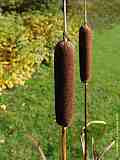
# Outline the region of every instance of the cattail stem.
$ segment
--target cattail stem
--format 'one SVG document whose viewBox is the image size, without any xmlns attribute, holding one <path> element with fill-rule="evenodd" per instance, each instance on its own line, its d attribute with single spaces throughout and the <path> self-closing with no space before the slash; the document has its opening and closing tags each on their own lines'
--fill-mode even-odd
<svg viewBox="0 0 120 160">
<path fill-rule="evenodd" d="M 85 112 L 84 110 L 85 114 L 85 131 L 84 129 L 85 133 L 85 151 L 84 160 L 87 160 L 87 83 L 85 82 L 84 86 L 85 84 L 84 88 L 85 86 Z"/>
<path fill-rule="evenodd" d="M 84 0 L 84 25 L 87 24 L 87 0 Z"/>
<path fill-rule="evenodd" d="M 66 130 L 67 128 L 66 127 L 62 127 L 62 144 L 61 142 L 62 146 L 62 154 L 61 152 L 62 156 L 61 155 L 62 159 L 63 160 L 67 160 L 67 143 L 66 134 Z"/>
<path fill-rule="evenodd" d="M 63 4 L 64 12 L 64 39 L 66 37 L 67 33 L 67 5 L 66 7 L 67 3 L 67 0 L 63 0 Z"/>
</svg>

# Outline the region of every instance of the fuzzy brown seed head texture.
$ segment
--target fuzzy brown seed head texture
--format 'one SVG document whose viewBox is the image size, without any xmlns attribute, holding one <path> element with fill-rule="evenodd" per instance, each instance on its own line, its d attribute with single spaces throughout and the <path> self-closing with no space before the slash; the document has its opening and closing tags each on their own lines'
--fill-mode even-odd
<svg viewBox="0 0 120 160">
<path fill-rule="evenodd" d="M 73 111 L 74 111 L 74 72 L 74 64 L 75 66 L 74 57 L 74 49 L 70 41 L 66 41 L 66 43 L 63 39 L 63 41 L 61 41 L 56 45 L 54 57 L 54 69 L 55 87 L 55 106 L 56 118 L 56 122 L 60 125 L 67 127 L 71 124 Z"/>
<path fill-rule="evenodd" d="M 80 56 L 79 54 L 80 60 L 79 58 L 80 66 L 80 77 L 82 82 L 86 82 L 90 80 L 91 78 L 91 73 L 92 57 L 92 31 L 90 27 L 86 24 L 85 26 L 81 26 L 80 30 L 79 31 L 79 52 Z"/>
</svg>

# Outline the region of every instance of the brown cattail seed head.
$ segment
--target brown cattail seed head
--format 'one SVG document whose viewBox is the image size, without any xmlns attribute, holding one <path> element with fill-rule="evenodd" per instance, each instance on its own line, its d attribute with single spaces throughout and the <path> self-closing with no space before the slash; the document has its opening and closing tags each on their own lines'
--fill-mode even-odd
<svg viewBox="0 0 120 160">
<path fill-rule="evenodd" d="M 55 86 L 55 107 L 56 117 L 56 121 L 58 124 L 63 126 L 66 127 L 70 125 L 74 108 L 74 49 L 70 41 L 60 41 L 56 46 L 55 50 L 54 61 L 54 68 Z"/>
<path fill-rule="evenodd" d="M 80 77 L 82 82 L 86 82 L 90 80 L 91 78 L 91 73 L 92 57 L 92 31 L 90 27 L 86 24 L 84 25 L 86 26 L 81 26 L 81 27 L 79 31 L 79 52 L 80 60 L 79 58 L 80 62 Z"/>
</svg>

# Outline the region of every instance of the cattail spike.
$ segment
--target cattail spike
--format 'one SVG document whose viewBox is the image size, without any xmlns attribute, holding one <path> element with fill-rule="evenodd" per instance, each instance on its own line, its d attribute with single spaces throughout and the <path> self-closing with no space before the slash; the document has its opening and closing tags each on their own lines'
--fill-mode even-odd
<svg viewBox="0 0 120 160">
<path fill-rule="evenodd" d="M 79 52 L 80 60 L 79 58 L 80 64 L 80 77 L 82 82 L 86 82 L 90 80 L 91 78 L 91 73 L 92 57 L 92 31 L 90 27 L 86 24 L 84 25 L 86 26 L 81 26 L 80 30 L 79 31 Z"/>
<path fill-rule="evenodd" d="M 74 109 L 74 49 L 70 41 L 63 41 L 65 40 L 61 41 L 56 45 L 54 59 L 54 69 L 55 87 L 55 104 L 56 120 L 58 124 L 63 126 L 66 127 L 71 123 L 73 111 Z"/>
</svg>

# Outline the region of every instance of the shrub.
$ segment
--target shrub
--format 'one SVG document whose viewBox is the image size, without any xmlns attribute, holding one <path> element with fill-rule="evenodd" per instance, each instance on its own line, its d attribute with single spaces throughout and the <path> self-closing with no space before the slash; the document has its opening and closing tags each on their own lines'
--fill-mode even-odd
<svg viewBox="0 0 120 160">
<path fill-rule="evenodd" d="M 58 3 L 56 0 L 1 0 L 0 6 L 2 13 L 10 12 L 14 11 L 18 13 L 21 13 L 25 11 L 35 10 L 39 10 L 50 9 L 51 7 L 54 8 L 53 11 L 55 8 L 55 11 L 57 7 L 56 7 Z"/>
<path fill-rule="evenodd" d="M 0 16 L 0 71 L 0 90 L 8 88 L 11 88 L 16 85 L 24 85 L 25 81 L 30 78 L 31 78 L 33 73 L 36 69 L 36 68 L 40 69 L 39 68 L 42 63 L 49 65 L 52 57 L 53 55 L 53 50 L 56 42 L 60 39 L 62 39 L 63 29 L 63 18 L 60 16 L 54 16 L 50 14 L 46 15 L 47 16 L 41 15 L 40 14 L 39 10 L 38 12 L 26 13 L 22 14 L 21 16 L 14 13 L 10 15 L 9 14 L 5 16 L 3 15 Z M 77 28 L 77 23 L 73 23 L 73 19 L 69 23 L 69 30 L 71 34 L 69 36 L 70 39 L 74 39 L 78 29 Z"/>
</svg>

